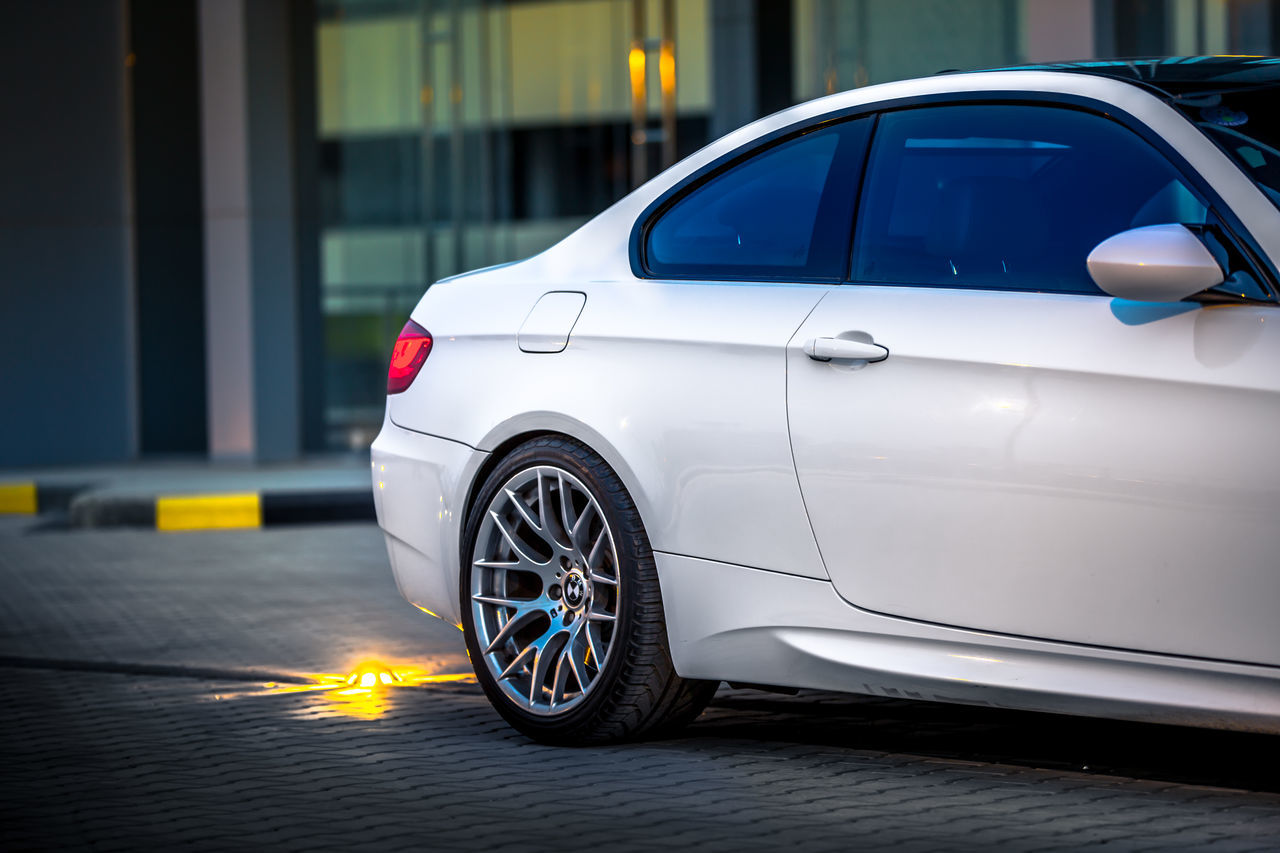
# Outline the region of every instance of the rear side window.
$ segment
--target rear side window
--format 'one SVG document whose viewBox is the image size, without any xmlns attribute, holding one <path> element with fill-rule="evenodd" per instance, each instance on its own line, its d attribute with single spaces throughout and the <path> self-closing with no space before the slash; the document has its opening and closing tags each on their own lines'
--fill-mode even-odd
<svg viewBox="0 0 1280 853">
<path fill-rule="evenodd" d="M 852 210 L 857 191 L 852 181 L 865 151 L 868 121 L 854 121 L 813 131 L 763 150 L 703 183 L 662 212 L 647 232 L 644 264 L 651 275 L 666 277 L 720 279 L 784 278 L 829 280 L 843 278 L 848 255 Z"/>
<path fill-rule="evenodd" d="M 1064 108 L 1023 105 L 958 105 L 905 110 L 882 115 L 868 166 L 867 188 L 858 219 L 852 278 L 862 281 L 1099 294 L 1086 269 L 1086 256 L 1099 242 L 1129 228 L 1165 223 L 1203 224 L 1207 208 L 1160 153 L 1126 128 L 1098 115 Z"/>
</svg>

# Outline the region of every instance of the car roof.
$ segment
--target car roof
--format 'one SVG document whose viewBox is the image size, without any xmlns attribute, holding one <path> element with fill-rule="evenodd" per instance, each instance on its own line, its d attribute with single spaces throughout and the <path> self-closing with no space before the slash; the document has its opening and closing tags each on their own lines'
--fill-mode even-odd
<svg viewBox="0 0 1280 853">
<path fill-rule="evenodd" d="M 1056 71 L 1106 77 L 1132 83 L 1169 96 L 1227 88 L 1238 89 L 1280 85 L 1280 57 L 1260 56 L 1186 56 L 1182 57 L 1151 57 L 1071 61 L 993 68 L 988 71 Z"/>
</svg>

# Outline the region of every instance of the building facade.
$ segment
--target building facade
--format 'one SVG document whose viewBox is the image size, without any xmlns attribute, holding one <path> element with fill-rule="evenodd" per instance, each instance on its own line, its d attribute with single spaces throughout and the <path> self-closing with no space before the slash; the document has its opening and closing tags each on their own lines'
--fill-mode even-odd
<svg viewBox="0 0 1280 853">
<path fill-rule="evenodd" d="M 1280 39 L 1280 0 L 360 0 L 53 0 L 15 6 L 3 36 L 1 108 L 7 120 L 0 223 L 0 357 L 8 413 L 0 422 L 0 467 L 85 463 L 173 455 L 272 462 L 315 452 L 364 449 L 379 427 L 388 347 L 425 287 L 448 274 L 535 254 L 680 157 L 755 117 L 834 91 L 945 70 L 1092 57 L 1217 53 L 1275 53 Z"/>
</svg>

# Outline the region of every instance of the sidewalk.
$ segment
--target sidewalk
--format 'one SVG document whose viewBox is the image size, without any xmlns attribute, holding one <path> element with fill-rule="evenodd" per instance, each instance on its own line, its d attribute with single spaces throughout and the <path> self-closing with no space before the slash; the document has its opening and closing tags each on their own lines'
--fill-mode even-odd
<svg viewBox="0 0 1280 853">
<path fill-rule="evenodd" d="M 285 464 L 218 463 L 205 460 L 175 461 L 147 461 L 121 465 L 69 467 L 0 471 L 0 514 L 50 514 L 74 527 L 151 527 L 162 530 L 258 527 L 279 524 L 374 519 L 368 454 L 346 454 L 311 458 Z"/>
</svg>

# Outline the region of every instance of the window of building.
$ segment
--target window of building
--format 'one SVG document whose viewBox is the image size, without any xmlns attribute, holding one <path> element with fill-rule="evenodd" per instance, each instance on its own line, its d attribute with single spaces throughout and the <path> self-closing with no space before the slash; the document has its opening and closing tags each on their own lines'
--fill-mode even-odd
<svg viewBox="0 0 1280 853">
<path fill-rule="evenodd" d="M 1168 222 L 1203 224 L 1207 208 L 1160 153 L 1117 122 L 1079 110 L 1023 105 L 959 105 L 906 110 L 882 115 L 868 166 L 867 188 L 858 218 L 852 277 L 861 281 L 1099 294 L 1086 269 L 1086 256 L 1101 241 L 1130 228 Z"/>
<path fill-rule="evenodd" d="M 844 271 L 855 190 L 852 180 L 863 153 L 868 123 L 860 120 L 820 130 L 778 144 L 702 184 L 665 211 L 649 230 L 646 247 L 647 271 L 658 276 L 716 279 L 772 278 L 839 279 Z"/>
</svg>

